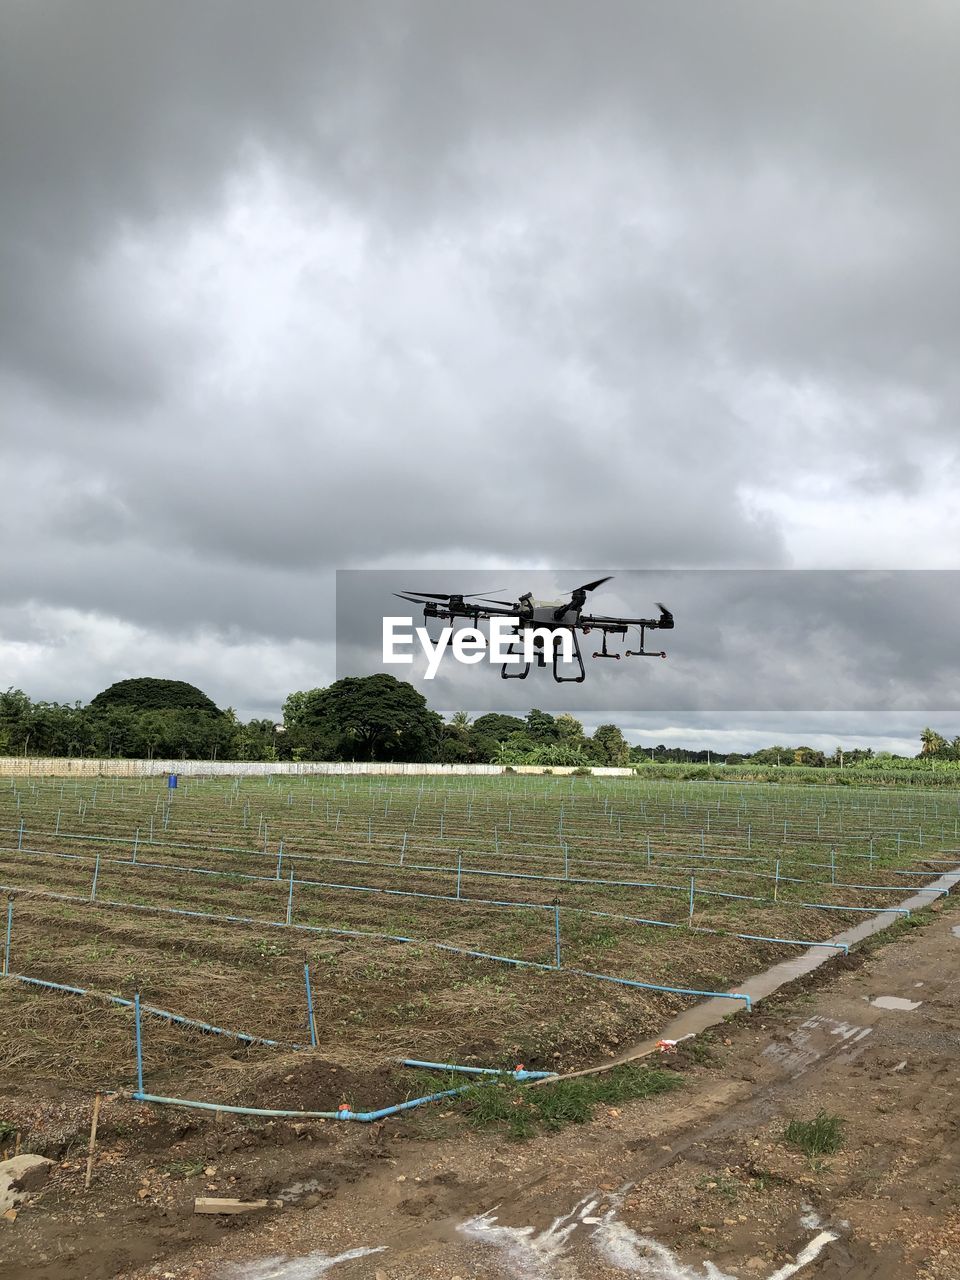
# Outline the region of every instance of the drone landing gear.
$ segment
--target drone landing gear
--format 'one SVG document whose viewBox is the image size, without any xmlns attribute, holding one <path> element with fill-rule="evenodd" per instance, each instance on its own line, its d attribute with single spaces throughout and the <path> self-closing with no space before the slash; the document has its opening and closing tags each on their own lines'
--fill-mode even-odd
<svg viewBox="0 0 960 1280">
<path fill-rule="evenodd" d="M 501 666 L 501 679 L 526 679 L 531 669 L 531 662 L 524 662 L 520 670 L 507 670 L 512 665 L 508 660 Z M 510 646 L 507 651 L 509 655 L 522 655 L 523 651 L 522 641 L 518 650 L 515 646 L 521 639 L 518 631 L 511 640 Z M 539 665 L 543 665 L 542 649 L 538 655 Z"/>
<path fill-rule="evenodd" d="M 570 676 L 560 675 L 560 665 L 561 651 L 558 646 L 554 646 L 552 658 L 553 675 L 556 682 L 561 683 L 574 682 L 581 683 L 585 680 L 586 674 L 576 629 L 571 629 L 573 641 L 574 657 L 573 664 L 578 674 Z M 532 663 L 524 662 L 519 670 L 509 670 L 512 665 L 508 660 L 501 666 L 501 679 L 526 679 L 530 672 Z M 546 663 L 543 641 L 540 637 L 534 637 L 534 659 L 538 667 L 544 667 Z M 512 656 L 521 656 L 524 650 L 519 632 L 511 641 L 508 654 Z"/>
<path fill-rule="evenodd" d="M 585 679 L 585 670 L 576 627 L 571 629 L 574 652 L 574 662 L 578 670 L 578 674 L 571 676 L 564 676 L 559 673 L 559 666 L 560 652 L 559 647 L 554 646 L 553 655 L 553 675 L 556 682 L 561 683 L 573 682 L 582 683 Z"/>
</svg>

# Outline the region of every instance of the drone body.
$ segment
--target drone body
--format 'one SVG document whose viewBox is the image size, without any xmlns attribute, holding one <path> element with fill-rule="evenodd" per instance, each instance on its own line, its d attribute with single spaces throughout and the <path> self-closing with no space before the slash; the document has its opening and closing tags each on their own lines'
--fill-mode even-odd
<svg viewBox="0 0 960 1280">
<path fill-rule="evenodd" d="M 423 606 L 424 619 L 434 618 L 451 621 L 467 619 L 476 627 L 481 619 L 516 618 L 515 643 L 511 652 L 519 657 L 523 650 L 524 636 L 529 633 L 532 637 L 536 666 L 546 666 L 546 648 L 552 634 L 568 632 L 572 640 L 574 675 L 563 675 L 560 669 L 560 649 L 551 641 L 553 675 L 556 682 L 584 682 L 586 673 L 578 635 L 598 631 L 603 635 L 601 649 L 593 653 L 593 658 L 607 658 L 619 661 L 623 657 L 667 657 L 664 651 L 647 651 L 644 647 L 646 630 L 674 628 L 673 614 L 663 605 L 658 603 L 659 617 L 655 619 L 583 614 L 587 595 L 611 579 L 605 577 L 571 590 L 568 599 L 548 601 L 534 599 L 532 593 L 525 593 L 516 602 L 480 598 L 478 593 L 396 593 L 400 598 Z M 630 628 L 639 630 L 639 647 L 619 653 L 608 652 L 608 636 L 625 636 Z M 526 679 L 533 663 L 524 661 L 519 663 L 519 670 L 507 670 L 516 663 L 505 662 L 501 668 L 501 679 Z"/>
</svg>

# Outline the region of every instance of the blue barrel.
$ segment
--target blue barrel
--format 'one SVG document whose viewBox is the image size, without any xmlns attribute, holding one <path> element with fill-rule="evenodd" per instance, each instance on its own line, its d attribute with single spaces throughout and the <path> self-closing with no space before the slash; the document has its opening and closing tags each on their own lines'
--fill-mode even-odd
<svg viewBox="0 0 960 1280">
<path fill-rule="evenodd" d="M 178 784 L 178 775 L 172 773 L 168 775 L 168 788 L 173 789 L 177 788 Z"/>
</svg>

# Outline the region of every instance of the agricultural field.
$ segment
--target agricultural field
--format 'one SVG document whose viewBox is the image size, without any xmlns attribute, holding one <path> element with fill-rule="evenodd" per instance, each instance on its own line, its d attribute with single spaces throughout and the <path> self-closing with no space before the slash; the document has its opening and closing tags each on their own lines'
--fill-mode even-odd
<svg viewBox="0 0 960 1280">
<path fill-rule="evenodd" d="M 729 996 L 730 1015 L 747 1013 L 738 982 L 816 942 L 828 946 L 835 934 L 903 901 L 957 861 L 959 805 L 955 791 L 523 776 L 435 778 L 305 776 L 294 779 L 167 779 L 10 780 L 0 790 L 0 887 L 6 902 L 0 1069 L 7 1098 L 137 1087 L 133 1001 L 142 1003 L 143 1088 L 147 1095 L 262 1108 L 364 1112 L 423 1092 L 423 1082 L 398 1065 L 401 1058 L 547 1071 L 575 1068 L 621 1054 L 709 992 Z"/>
</svg>

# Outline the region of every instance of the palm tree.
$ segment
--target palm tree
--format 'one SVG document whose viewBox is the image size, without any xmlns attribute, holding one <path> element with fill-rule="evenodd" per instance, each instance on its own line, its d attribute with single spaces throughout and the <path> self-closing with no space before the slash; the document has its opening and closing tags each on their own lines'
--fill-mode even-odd
<svg viewBox="0 0 960 1280">
<path fill-rule="evenodd" d="M 941 735 L 929 727 L 925 727 L 921 733 L 922 747 L 920 755 L 926 757 L 936 757 L 945 753 L 948 746 L 947 740 Z"/>
</svg>

